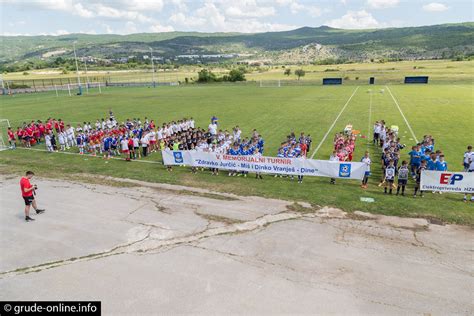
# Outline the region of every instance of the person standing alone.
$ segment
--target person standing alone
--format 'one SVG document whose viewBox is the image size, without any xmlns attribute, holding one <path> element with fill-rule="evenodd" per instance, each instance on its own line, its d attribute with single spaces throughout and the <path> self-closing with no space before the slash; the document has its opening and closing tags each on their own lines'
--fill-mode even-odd
<svg viewBox="0 0 474 316">
<path fill-rule="evenodd" d="M 38 209 L 34 196 L 37 186 L 30 183 L 30 181 L 34 174 L 32 171 L 27 171 L 25 177 L 22 177 L 20 181 L 20 185 L 22 196 L 24 200 L 25 204 L 25 221 L 35 221 L 29 215 L 31 204 L 38 215 L 46 211 L 43 209 Z"/>
</svg>

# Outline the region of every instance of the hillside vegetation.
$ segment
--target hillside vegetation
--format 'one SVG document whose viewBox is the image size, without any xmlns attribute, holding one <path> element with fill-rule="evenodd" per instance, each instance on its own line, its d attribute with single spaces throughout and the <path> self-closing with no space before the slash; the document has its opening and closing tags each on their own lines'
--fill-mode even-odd
<svg viewBox="0 0 474 316">
<path fill-rule="evenodd" d="M 149 53 L 150 46 L 157 56 L 174 60 L 178 55 L 189 54 L 219 54 L 224 53 L 245 54 L 247 58 L 267 58 L 279 63 L 308 63 L 328 59 L 355 61 L 362 61 L 381 58 L 397 60 L 402 59 L 428 59 L 465 57 L 474 54 L 474 23 L 447 24 L 429 26 L 362 30 L 344 30 L 323 26 L 315 28 L 305 27 L 289 31 L 251 34 L 231 33 L 203 33 L 191 32 L 145 33 L 126 35 L 97 35 L 73 34 L 58 36 L 1 36 L 2 48 L 0 52 L 0 63 L 5 64 L 17 61 L 63 57 L 71 58 L 73 42 L 77 41 L 78 55 L 102 58 L 115 58 L 123 56 L 142 56 Z"/>
</svg>

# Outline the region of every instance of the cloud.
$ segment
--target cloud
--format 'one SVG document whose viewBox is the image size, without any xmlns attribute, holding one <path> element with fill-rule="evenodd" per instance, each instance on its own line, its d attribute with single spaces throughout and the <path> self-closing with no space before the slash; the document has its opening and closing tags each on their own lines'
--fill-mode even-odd
<svg viewBox="0 0 474 316">
<path fill-rule="evenodd" d="M 398 0 L 367 0 L 367 5 L 368 5 L 373 8 L 378 9 L 390 8 L 395 7 L 399 4 L 400 1 Z"/>
<path fill-rule="evenodd" d="M 422 6 L 422 8 L 423 10 L 429 12 L 441 12 L 445 11 L 449 9 L 449 7 L 444 4 L 440 3 L 433 2 L 428 4 Z"/>
<path fill-rule="evenodd" d="M 327 11 L 330 9 L 322 9 L 319 7 L 314 5 L 310 5 L 302 4 L 296 0 L 276 0 L 275 3 L 280 6 L 289 8 L 291 13 L 293 14 L 297 14 L 304 11 L 305 12 L 312 17 L 318 17 L 322 15 L 322 13 Z"/>
<path fill-rule="evenodd" d="M 44 0 L 27 2 L 16 0 L 1 0 L 1 3 L 10 4 L 19 6 L 23 9 L 29 9 L 33 10 L 38 9 L 50 11 L 58 11 L 86 18 L 93 18 L 100 17 L 112 19 L 121 19 L 138 21 L 142 23 L 152 23 L 153 19 L 137 11 L 160 11 L 163 5 L 162 0 L 111 0 L 107 1 L 91 0 L 87 1 L 65 0 Z M 82 4 L 87 2 L 87 5 Z"/>
<path fill-rule="evenodd" d="M 268 12 L 258 10 L 253 13 L 248 10 L 248 6 L 255 5 L 254 1 L 241 2 L 236 5 L 232 5 L 233 9 L 229 11 L 226 7 L 210 1 L 206 1 L 202 6 L 193 12 L 193 14 L 187 15 L 181 12 L 171 15 L 168 21 L 174 24 L 182 27 L 187 30 L 211 32 L 213 31 L 226 32 L 236 32 L 251 33 L 271 31 L 278 31 L 294 29 L 297 26 L 292 25 L 268 22 L 262 21 L 261 16 L 268 16 Z M 242 3 L 246 3 L 247 9 L 241 7 Z M 262 8 L 268 8 L 264 6 Z"/>
<path fill-rule="evenodd" d="M 344 15 L 340 18 L 331 20 L 325 23 L 329 26 L 337 28 L 350 29 L 363 29 L 383 27 L 384 26 L 375 19 L 370 13 L 365 10 L 361 10 L 359 11 L 349 11 Z"/>
<path fill-rule="evenodd" d="M 78 3 L 73 5 L 73 9 L 75 14 L 85 18 L 92 18 L 94 15 L 95 14 L 91 11 L 85 8 L 84 7 L 81 3 Z"/>
<path fill-rule="evenodd" d="M 289 5 L 291 13 L 296 14 L 306 8 L 305 7 L 305 6 L 301 4 L 296 1 L 294 1 Z"/>
<path fill-rule="evenodd" d="M 38 34 L 38 35 L 49 36 L 56 36 L 72 34 L 69 31 L 60 29 L 54 32 L 43 32 Z"/>
<path fill-rule="evenodd" d="M 137 21 L 142 23 L 149 22 L 147 23 L 153 22 L 153 19 L 138 12 L 134 11 L 130 11 L 117 9 L 109 6 L 104 5 L 99 3 L 98 4 L 91 5 L 97 17 L 103 17 L 113 19 L 121 19 Z"/>
<path fill-rule="evenodd" d="M 171 26 L 164 26 L 158 23 L 157 23 L 153 25 L 148 29 L 152 32 L 156 32 L 158 33 L 165 32 L 173 32 L 174 30 L 175 29 Z"/>
<path fill-rule="evenodd" d="M 125 28 L 123 32 L 121 33 L 126 34 L 130 34 L 137 33 L 137 27 L 135 23 L 131 21 L 129 21 L 125 23 Z"/>
<path fill-rule="evenodd" d="M 120 5 L 120 6 L 132 11 L 143 11 L 150 12 L 148 11 L 161 12 L 162 10 L 164 5 L 163 0 L 123 0 L 119 1 L 115 0 L 112 2 Z"/>
<path fill-rule="evenodd" d="M 180 12 L 187 12 L 188 10 L 188 8 L 185 2 L 185 0 L 171 0 L 171 3 L 175 6 L 179 13 Z"/>
<path fill-rule="evenodd" d="M 107 24 L 103 23 L 102 25 L 105 29 L 106 34 L 113 34 L 114 32 L 112 28 Z"/>
<path fill-rule="evenodd" d="M 260 6 L 254 1 L 236 1 L 236 3 L 229 6 L 225 11 L 225 15 L 231 17 L 238 17 L 236 18 L 249 17 L 256 18 L 263 17 L 272 16 L 276 14 L 275 8 L 271 6 Z"/>
<path fill-rule="evenodd" d="M 187 16 L 183 13 L 177 13 L 170 16 L 169 21 L 175 24 L 184 26 L 195 27 L 204 26 L 202 25 L 206 24 L 206 20 L 207 19 L 193 16 Z"/>
<path fill-rule="evenodd" d="M 322 10 L 318 7 L 314 6 L 310 6 L 306 8 L 308 13 L 311 17 L 318 17 L 322 15 L 323 10 Z"/>
</svg>

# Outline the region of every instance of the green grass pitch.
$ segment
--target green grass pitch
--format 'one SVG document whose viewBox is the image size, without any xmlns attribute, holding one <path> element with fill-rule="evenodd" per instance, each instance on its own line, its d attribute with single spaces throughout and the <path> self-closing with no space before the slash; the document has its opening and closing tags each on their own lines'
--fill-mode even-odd
<svg viewBox="0 0 474 316">
<path fill-rule="evenodd" d="M 317 86 L 261 88 L 256 86 L 240 86 L 196 85 L 181 87 L 139 88 L 104 88 L 101 94 L 91 90 L 89 95 L 68 97 L 64 91 L 57 98 L 55 93 L 7 96 L 1 97 L 0 118 L 8 118 L 14 128 L 23 121 L 51 117 L 60 118 L 68 122 L 94 121 L 107 115 L 108 108 L 112 108 L 119 121 L 135 117 L 155 119 L 159 124 L 185 117 L 194 117 L 198 126 L 206 127 L 211 116 L 216 114 L 222 128 L 229 129 L 238 124 L 247 136 L 255 128 L 263 135 L 266 142 L 264 155 L 275 156 L 279 144 L 290 132 L 311 134 L 313 141 L 310 155 L 328 132 L 327 137 L 315 155 L 314 159 L 327 159 L 332 149 L 332 139 L 335 133 L 342 130 L 347 123 L 371 138 L 373 121 L 384 119 L 388 125 L 399 125 L 399 134 L 405 144 L 410 147 L 415 141 L 400 111 L 402 111 L 415 135 L 420 140 L 424 134 L 431 134 L 436 140 L 436 148 L 444 151 L 450 170 L 462 170 L 462 156 L 468 144 L 472 143 L 472 120 L 474 116 L 472 85 L 383 85 Z M 70 174 L 87 173 L 195 186 L 244 195 L 255 195 L 299 201 L 307 201 L 315 205 L 331 205 L 350 211 L 360 210 L 389 215 L 410 216 L 432 216 L 447 222 L 474 225 L 473 205 L 462 203 L 462 194 L 426 194 L 423 199 L 414 199 L 410 194 L 406 197 L 385 196 L 377 185 L 381 175 L 379 164 L 380 151 L 365 138 L 358 138 L 354 161 L 358 161 L 366 150 L 371 151 L 373 176 L 369 179 L 369 190 L 360 190 L 358 181 L 339 180 L 336 186 L 329 185 L 329 178 L 306 177 L 302 185 L 283 179 L 265 176 L 263 181 L 256 181 L 252 178 L 229 178 L 223 175 L 212 177 L 208 171 L 193 176 L 187 168 L 176 168 L 171 174 L 160 164 L 134 163 L 112 160 L 107 163 L 103 160 L 73 155 L 53 154 L 37 151 L 17 150 L 0 152 L 0 162 L 3 172 L 19 173 L 32 168 L 38 175 L 67 178 Z M 161 162 L 161 155 L 156 153 L 146 159 L 150 161 Z M 361 202 L 359 197 L 371 197 L 375 199 L 374 203 Z M 402 153 L 402 159 L 408 159 L 406 148 Z M 408 192 L 412 192 L 413 182 L 408 184 Z"/>
</svg>

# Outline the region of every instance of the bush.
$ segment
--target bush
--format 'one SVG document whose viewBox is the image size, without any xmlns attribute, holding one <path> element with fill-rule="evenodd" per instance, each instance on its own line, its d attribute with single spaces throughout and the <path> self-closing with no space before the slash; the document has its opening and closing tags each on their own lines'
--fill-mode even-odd
<svg viewBox="0 0 474 316">
<path fill-rule="evenodd" d="M 207 69 L 203 69 L 198 72 L 198 78 L 197 82 L 204 83 L 214 82 L 218 80 L 217 79 L 216 75 L 209 70 Z"/>
<path fill-rule="evenodd" d="M 225 81 L 235 82 L 240 81 L 245 81 L 246 79 L 244 73 L 245 72 L 240 69 L 232 69 L 229 73 L 229 75 L 228 76 L 224 76 L 223 79 Z"/>
</svg>

